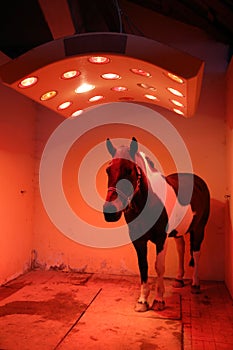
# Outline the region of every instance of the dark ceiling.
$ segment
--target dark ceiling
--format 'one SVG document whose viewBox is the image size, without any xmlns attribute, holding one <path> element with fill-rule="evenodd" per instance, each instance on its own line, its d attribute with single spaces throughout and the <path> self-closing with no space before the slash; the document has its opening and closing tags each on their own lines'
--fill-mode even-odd
<svg viewBox="0 0 233 350">
<path fill-rule="evenodd" d="M 233 45 L 233 0 L 125 0 L 125 2 L 132 3 L 180 21 L 202 29 L 207 32 L 209 36 L 215 40 L 228 45 L 231 49 Z M 0 48 L 3 53 L 13 59 L 33 48 L 50 41 L 54 39 L 38 0 L 23 0 L 19 1 L 11 0 L 1 2 L 0 21 Z M 124 32 L 139 35 L 143 35 L 134 24 L 133 18 L 128 18 L 121 7 L 121 1 L 113 0 L 67 0 L 71 18 L 75 29 L 75 33 L 96 32 L 100 31 L 109 32 Z M 58 0 L 54 8 L 55 12 L 60 0 Z"/>
</svg>

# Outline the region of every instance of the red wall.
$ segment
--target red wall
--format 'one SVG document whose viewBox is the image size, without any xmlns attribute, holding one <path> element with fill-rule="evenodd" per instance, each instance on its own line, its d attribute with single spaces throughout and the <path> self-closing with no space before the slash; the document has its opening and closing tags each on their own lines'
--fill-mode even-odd
<svg viewBox="0 0 233 350">
<path fill-rule="evenodd" d="M 0 210 L 1 223 L 0 246 L 0 284 L 21 274 L 30 268 L 33 230 L 34 190 L 35 142 L 35 108 L 33 103 L 24 97 L 9 89 L 0 84 L 0 99 L 1 103 L 0 118 L 0 185 L 1 189 Z"/>
</svg>

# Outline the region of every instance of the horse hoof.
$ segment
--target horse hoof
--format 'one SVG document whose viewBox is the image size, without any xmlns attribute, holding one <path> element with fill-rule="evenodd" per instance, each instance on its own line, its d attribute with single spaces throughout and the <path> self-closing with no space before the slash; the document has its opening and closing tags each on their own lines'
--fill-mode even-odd
<svg viewBox="0 0 233 350">
<path fill-rule="evenodd" d="M 152 310 L 157 311 L 163 311 L 165 308 L 165 302 L 163 301 L 154 300 L 152 305 L 151 308 Z"/>
<path fill-rule="evenodd" d="M 200 286 L 201 285 L 192 285 L 191 288 L 191 293 L 194 294 L 200 294 L 201 293 Z"/>
<path fill-rule="evenodd" d="M 133 309 L 137 312 L 146 312 L 148 310 L 149 306 L 147 302 L 139 302 L 139 300 L 135 306 L 135 309 Z"/>
<path fill-rule="evenodd" d="M 184 281 L 179 279 L 175 279 L 172 285 L 174 288 L 183 288 L 184 286 Z"/>
</svg>

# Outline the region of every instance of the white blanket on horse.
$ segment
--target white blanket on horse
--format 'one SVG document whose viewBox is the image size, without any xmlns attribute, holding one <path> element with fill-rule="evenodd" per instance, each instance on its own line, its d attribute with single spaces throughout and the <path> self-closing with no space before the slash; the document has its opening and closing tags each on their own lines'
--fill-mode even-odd
<svg viewBox="0 0 233 350">
<path fill-rule="evenodd" d="M 190 204 L 185 206 L 181 205 L 179 202 L 175 192 L 173 188 L 167 182 L 163 175 L 155 169 L 151 169 L 150 165 L 149 165 L 145 155 L 143 152 L 140 152 L 145 164 L 146 174 L 151 186 L 152 190 L 159 198 L 162 202 L 166 210 L 168 217 L 168 223 L 166 229 L 166 231 L 168 234 L 175 230 L 177 231 L 177 237 L 185 234 L 187 231 L 192 221 L 194 213 L 191 208 Z"/>
</svg>

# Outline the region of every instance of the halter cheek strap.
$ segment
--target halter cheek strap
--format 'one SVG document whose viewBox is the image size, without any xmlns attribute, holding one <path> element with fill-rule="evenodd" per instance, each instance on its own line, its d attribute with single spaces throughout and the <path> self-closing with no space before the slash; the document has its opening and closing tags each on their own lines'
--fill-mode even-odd
<svg viewBox="0 0 233 350">
<path fill-rule="evenodd" d="M 125 194 L 124 192 L 119 189 L 118 189 L 115 187 L 109 187 L 108 190 L 108 192 L 116 192 L 119 196 L 123 198 L 124 200 L 129 201 L 129 199 L 129 198 L 131 198 L 126 195 Z"/>
</svg>

